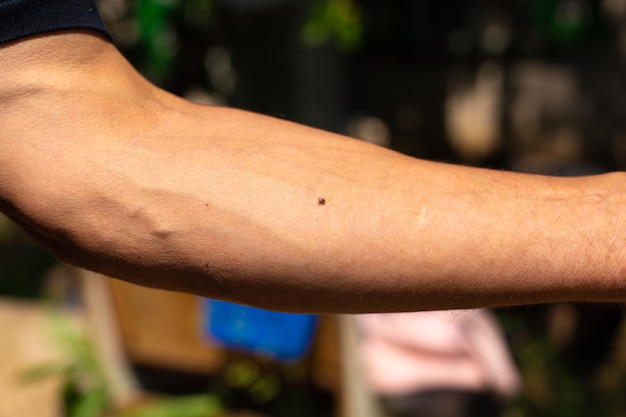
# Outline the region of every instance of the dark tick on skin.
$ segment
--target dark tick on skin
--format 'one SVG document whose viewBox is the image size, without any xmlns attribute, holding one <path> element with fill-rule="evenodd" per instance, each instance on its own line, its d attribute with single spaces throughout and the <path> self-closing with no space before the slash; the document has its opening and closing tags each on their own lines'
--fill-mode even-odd
<svg viewBox="0 0 626 417">
<path fill-rule="evenodd" d="M 326 203 L 326 199 L 321 197 L 317 199 L 318 206 L 319 205 L 325 205 Z"/>
</svg>

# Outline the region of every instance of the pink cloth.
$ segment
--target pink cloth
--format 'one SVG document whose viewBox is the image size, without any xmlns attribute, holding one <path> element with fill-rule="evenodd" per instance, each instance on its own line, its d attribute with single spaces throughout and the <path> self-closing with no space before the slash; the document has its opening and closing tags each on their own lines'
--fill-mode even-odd
<svg viewBox="0 0 626 417">
<path fill-rule="evenodd" d="M 361 335 L 360 346 L 365 375 L 372 390 L 378 394 L 398 395 L 430 389 L 462 389 L 478 391 L 490 390 L 504 397 L 511 397 L 518 393 L 520 388 L 520 378 L 497 324 L 491 314 L 485 310 L 453 310 L 445 311 L 393 314 L 370 314 L 355 316 Z"/>
</svg>

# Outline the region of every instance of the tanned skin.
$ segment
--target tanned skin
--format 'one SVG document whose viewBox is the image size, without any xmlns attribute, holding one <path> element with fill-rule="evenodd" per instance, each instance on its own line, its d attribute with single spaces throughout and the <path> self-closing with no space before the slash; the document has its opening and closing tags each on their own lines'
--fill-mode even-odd
<svg viewBox="0 0 626 417">
<path fill-rule="evenodd" d="M 493 171 L 424 161 L 349 138 L 281 120 L 233 109 L 193 104 L 161 90 L 144 80 L 108 41 L 91 32 L 69 31 L 31 37 L 0 46 L 0 197 L 2 210 L 61 260 L 130 282 L 286 311 L 329 312 L 381 312 L 497 306 L 556 301 L 626 301 L 626 270 L 625 241 L 626 177 L 621 173 L 575 178 L 559 178 Z"/>
</svg>

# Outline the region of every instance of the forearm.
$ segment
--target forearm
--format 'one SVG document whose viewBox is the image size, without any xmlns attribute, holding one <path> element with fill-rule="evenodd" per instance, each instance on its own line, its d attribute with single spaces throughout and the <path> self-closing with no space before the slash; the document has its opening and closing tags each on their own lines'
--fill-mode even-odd
<svg viewBox="0 0 626 417">
<path fill-rule="evenodd" d="M 574 179 L 539 177 L 438 164 L 414 159 L 369 144 L 286 122 L 236 110 L 195 106 L 151 87 L 101 42 L 91 39 L 107 59 L 94 58 L 96 73 L 89 64 L 77 69 L 69 85 L 57 80 L 29 97 L 3 95 L 0 189 L 5 210 L 63 260 L 110 275 L 143 284 L 279 309 L 303 311 L 393 311 L 502 305 L 565 300 L 613 301 L 625 298 L 622 212 L 624 203 L 622 174 Z"/>
<path fill-rule="evenodd" d="M 220 114 L 224 125 L 212 124 L 213 132 L 227 130 L 229 125 L 245 126 L 200 150 L 196 138 L 157 151 L 138 165 L 134 156 L 120 167 L 120 177 L 132 165 L 145 180 L 136 193 L 149 195 L 136 210 L 146 215 L 146 229 L 138 231 L 137 236 L 154 235 L 154 243 L 171 255 L 172 264 L 188 258 L 193 269 L 221 279 L 225 297 L 276 307 L 299 308 L 306 299 L 323 309 L 373 310 L 439 308 L 591 298 L 617 295 L 609 280 L 620 284 L 619 265 L 624 265 L 623 251 L 614 242 L 618 212 L 609 213 L 617 202 L 611 177 L 571 180 L 531 177 L 436 164 L 412 159 L 355 141 L 253 115 L 214 109 L 213 115 Z M 169 167 L 161 175 L 149 167 Z M 327 203 L 319 206 L 317 198 L 323 197 Z"/>
<path fill-rule="evenodd" d="M 281 122 L 222 109 L 210 109 L 214 119 L 202 134 L 213 137 L 217 131 L 221 139 L 186 137 L 125 141 L 79 155 L 85 166 L 73 189 L 81 191 L 74 196 L 53 194 L 42 211 L 62 233 L 60 238 L 73 237 L 69 247 L 57 246 L 62 257 L 79 247 L 78 257 L 69 260 L 110 275 L 142 283 L 275 308 L 361 311 L 409 310 L 565 300 L 605 300 L 623 297 L 621 229 L 617 223 L 620 201 L 613 176 L 572 180 L 531 177 L 434 164 L 404 157 L 357 142 Z M 319 206 L 317 198 L 322 196 L 327 203 Z M 228 126 L 243 127 L 233 132 Z"/>
<path fill-rule="evenodd" d="M 234 219 L 229 229 L 236 234 L 223 241 L 216 235 L 216 244 L 236 244 L 228 253 L 244 254 L 222 266 L 225 270 L 232 266 L 254 273 L 236 282 L 233 292 L 257 282 L 260 287 L 250 295 L 262 297 L 248 302 L 279 302 L 283 307 L 294 294 L 325 304 L 320 308 L 377 311 L 468 307 L 566 300 L 607 300 L 624 296 L 621 267 L 624 263 L 618 208 L 623 205 L 618 175 L 574 180 L 522 176 L 436 164 L 407 158 L 351 140 L 341 145 L 332 143 L 339 138 L 318 139 L 311 148 L 288 127 L 290 138 L 302 161 L 284 156 L 272 145 L 265 145 L 261 155 L 244 155 L 224 170 L 224 179 L 232 172 L 244 172 L 251 160 L 258 158 L 251 177 L 240 181 L 235 178 L 220 184 L 224 188 L 211 197 L 224 216 L 211 226 L 212 231 Z M 276 284 L 276 295 L 265 300 L 267 282 Z M 298 296 L 289 308 L 304 306 Z M 318 195 L 326 199 L 324 207 L 316 204 Z M 200 237 L 195 248 L 206 248 Z M 259 273 L 268 279 L 254 280 Z"/>
</svg>

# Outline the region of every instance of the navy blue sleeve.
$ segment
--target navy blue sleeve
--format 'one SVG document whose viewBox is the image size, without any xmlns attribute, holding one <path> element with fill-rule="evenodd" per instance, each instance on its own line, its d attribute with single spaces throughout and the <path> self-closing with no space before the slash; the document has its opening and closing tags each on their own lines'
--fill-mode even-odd
<svg viewBox="0 0 626 417">
<path fill-rule="evenodd" d="M 53 31 L 75 29 L 89 29 L 99 31 L 109 37 L 108 32 L 98 13 L 94 0 L 0 0 L 0 44 L 25 37 Z"/>
</svg>

